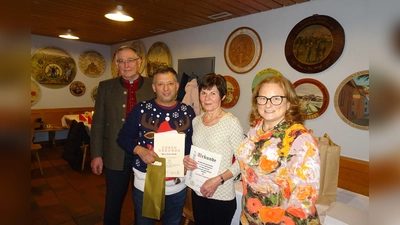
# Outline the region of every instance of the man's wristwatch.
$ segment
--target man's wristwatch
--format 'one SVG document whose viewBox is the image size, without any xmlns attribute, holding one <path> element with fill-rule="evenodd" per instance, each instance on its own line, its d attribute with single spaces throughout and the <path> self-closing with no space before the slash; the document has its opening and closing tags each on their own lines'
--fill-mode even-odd
<svg viewBox="0 0 400 225">
<path fill-rule="evenodd" d="M 221 183 L 220 182 L 221 185 L 224 184 L 225 180 L 223 179 L 222 175 L 220 175 Z"/>
</svg>

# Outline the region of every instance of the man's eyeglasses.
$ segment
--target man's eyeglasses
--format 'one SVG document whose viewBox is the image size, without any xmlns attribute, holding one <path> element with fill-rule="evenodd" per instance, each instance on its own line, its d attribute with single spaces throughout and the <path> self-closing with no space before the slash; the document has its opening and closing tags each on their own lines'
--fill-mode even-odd
<svg viewBox="0 0 400 225">
<path fill-rule="evenodd" d="M 120 65 L 125 65 L 125 63 L 128 63 L 129 65 L 134 64 L 132 63 L 139 59 L 141 58 L 139 57 L 135 58 L 121 59 L 117 60 L 117 63 Z"/>
<path fill-rule="evenodd" d="M 271 104 L 275 106 L 279 106 L 283 101 L 283 98 L 285 98 L 285 96 L 273 96 L 269 98 L 265 96 L 256 96 L 256 101 L 258 105 L 266 105 L 269 99 L 271 103 Z"/>
</svg>

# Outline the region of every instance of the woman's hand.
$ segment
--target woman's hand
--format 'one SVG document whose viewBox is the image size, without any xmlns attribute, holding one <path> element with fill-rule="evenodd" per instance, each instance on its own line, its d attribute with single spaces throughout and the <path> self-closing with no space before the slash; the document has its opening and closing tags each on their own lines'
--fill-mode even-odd
<svg viewBox="0 0 400 225">
<path fill-rule="evenodd" d="M 206 181 L 200 188 L 200 191 L 203 196 L 208 198 L 212 197 L 215 192 L 220 184 L 221 184 L 221 181 L 220 176 L 216 176 L 218 177 L 211 178 Z"/>
<path fill-rule="evenodd" d="M 197 168 L 197 162 L 195 160 L 191 159 L 189 155 L 185 155 L 183 160 L 184 168 L 187 170 L 193 170 Z"/>
</svg>

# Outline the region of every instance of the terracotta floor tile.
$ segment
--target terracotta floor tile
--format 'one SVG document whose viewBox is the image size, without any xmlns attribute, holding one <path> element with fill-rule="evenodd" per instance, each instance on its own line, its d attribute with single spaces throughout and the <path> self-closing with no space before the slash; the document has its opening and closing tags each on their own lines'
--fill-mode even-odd
<svg viewBox="0 0 400 225">
<path fill-rule="evenodd" d="M 31 221 L 31 225 L 47 225 L 47 223 L 43 218 L 39 218 L 41 219 L 38 219 Z"/>
<path fill-rule="evenodd" d="M 95 212 L 95 210 L 89 205 L 88 204 L 78 207 L 70 209 L 69 212 L 73 218 L 81 217 L 82 216 Z"/>
<path fill-rule="evenodd" d="M 102 218 L 95 212 L 75 219 L 76 223 L 79 225 L 90 225 L 95 224 L 101 222 L 102 222 Z"/>
<path fill-rule="evenodd" d="M 67 221 L 63 223 L 59 224 L 62 225 L 76 225 L 78 224 L 74 221 L 76 220 L 70 220 L 68 221 Z"/>
<path fill-rule="evenodd" d="M 49 190 L 47 191 L 42 191 L 38 193 L 40 194 L 33 194 L 33 196 L 36 201 L 40 201 L 41 200 L 50 198 L 55 197 L 56 197 L 55 192 L 54 194 L 53 190 Z"/>
<path fill-rule="evenodd" d="M 57 225 L 67 221 L 72 220 L 72 218 L 67 211 L 63 211 L 59 213 L 56 213 L 45 215 L 45 219 L 48 224 L 49 225 Z"/>
<path fill-rule="evenodd" d="M 76 190 L 72 185 L 68 184 L 68 186 L 58 187 L 60 188 L 54 188 L 53 190 L 56 194 L 57 195 L 73 192 L 76 192 Z"/>
<path fill-rule="evenodd" d="M 69 209 L 77 208 L 83 206 L 87 204 L 86 202 L 79 193 L 75 192 L 71 192 L 67 193 L 58 195 L 58 197 L 66 208 Z"/>
<path fill-rule="evenodd" d="M 51 177 L 47 179 L 46 179 L 49 185 L 53 189 L 65 186 L 68 186 L 69 184 L 69 183 L 64 176 L 60 175 L 58 176 Z"/>
</svg>

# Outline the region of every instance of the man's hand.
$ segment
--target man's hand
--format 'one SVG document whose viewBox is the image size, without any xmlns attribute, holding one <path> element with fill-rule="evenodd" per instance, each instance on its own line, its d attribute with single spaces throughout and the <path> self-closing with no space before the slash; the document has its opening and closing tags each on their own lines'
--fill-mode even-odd
<svg viewBox="0 0 400 225">
<path fill-rule="evenodd" d="M 91 168 L 93 173 L 97 175 L 101 175 L 103 168 L 103 161 L 102 157 L 96 157 L 91 160 Z"/>
<path fill-rule="evenodd" d="M 139 155 L 139 156 L 142 160 L 144 162 L 147 164 L 153 163 L 155 162 L 155 158 L 159 156 L 152 150 L 143 147 L 138 145 L 138 146 L 135 147 L 134 152 L 135 154 Z"/>
</svg>

